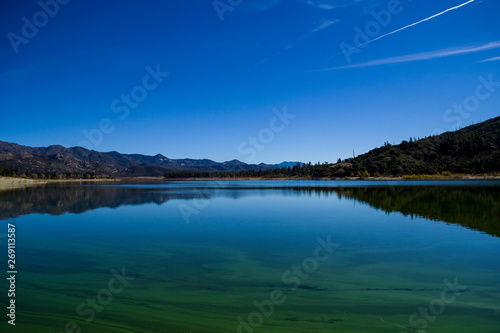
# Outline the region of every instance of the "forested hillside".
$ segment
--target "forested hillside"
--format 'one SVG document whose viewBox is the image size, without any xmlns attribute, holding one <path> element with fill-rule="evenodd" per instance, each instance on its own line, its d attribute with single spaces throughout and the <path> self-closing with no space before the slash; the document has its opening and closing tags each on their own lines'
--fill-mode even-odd
<svg viewBox="0 0 500 333">
<path fill-rule="evenodd" d="M 358 177 L 381 176 L 472 174 L 500 173 L 500 116 L 496 118 L 455 131 L 420 139 L 411 138 L 397 145 L 386 144 L 354 158 L 339 160 L 334 164 L 306 164 L 270 170 L 231 172 L 179 173 L 167 173 L 165 178 L 210 177 L 220 178 L 233 177 Z"/>
</svg>

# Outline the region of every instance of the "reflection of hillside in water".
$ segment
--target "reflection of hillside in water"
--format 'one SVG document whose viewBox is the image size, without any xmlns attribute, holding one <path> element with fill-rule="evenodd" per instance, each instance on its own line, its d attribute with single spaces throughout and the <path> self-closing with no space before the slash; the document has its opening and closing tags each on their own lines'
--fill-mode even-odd
<svg viewBox="0 0 500 333">
<path fill-rule="evenodd" d="M 0 192 L 0 219 L 12 218 L 21 215 L 32 214 L 36 213 L 41 214 L 61 215 L 67 212 L 74 213 L 82 213 L 86 211 L 104 207 L 116 208 L 122 205 L 140 205 L 146 203 L 152 203 L 161 204 L 174 197 L 166 192 L 156 192 L 138 189 L 120 189 L 116 187 L 82 186 L 72 186 L 68 187 L 56 186 L 46 186 L 48 187 L 27 188 Z"/>
<path fill-rule="evenodd" d="M 65 213 L 81 213 L 103 207 L 116 208 L 125 205 L 139 205 L 153 203 L 160 205 L 165 203 L 169 200 L 176 199 L 186 200 L 198 198 L 207 199 L 215 195 L 233 198 L 237 198 L 251 194 L 263 193 L 263 191 L 255 188 L 243 192 L 232 189 L 220 189 L 203 187 L 197 188 L 188 188 L 176 187 L 172 188 L 156 187 L 124 186 L 86 186 L 73 185 L 67 186 L 51 185 L 53 186 L 37 187 L 0 191 L 0 219 L 14 218 L 18 216 L 32 214 L 40 214 L 61 215 Z"/>
<path fill-rule="evenodd" d="M 309 196 L 346 198 L 366 203 L 376 209 L 380 209 L 388 213 L 394 212 L 457 224 L 500 237 L 500 187 L 395 186 L 379 187 L 348 187 L 338 188 L 293 186 L 289 187 L 226 187 L 221 188 L 199 187 L 169 187 L 97 186 L 47 186 L 43 187 L 29 188 L 0 192 L 0 219 L 13 218 L 22 215 L 38 213 L 43 214 L 60 215 L 67 212 L 80 213 L 102 207 L 116 208 L 123 205 L 138 205 L 153 203 L 160 205 L 172 199 L 182 199 L 186 200 L 198 198 L 227 197 L 236 199 L 240 197 L 271 194 L 280 191 L 283 196 Z"/>
<path fill-rule="evenodd" d="M 485 232 L 500 238 L 500 187 L 456 187 L 434 186 L 389 186 L 384 187 L 316 188 L 294 188 L 294 190 L 312 195 L 329 195 L 333 194 L 341 198 L 348 198 L 369 204 L 373 208 L 382 210 L 388 213 L 399 212 L 407 216 L 418 216 L 433 220 L 437 220 L 461 225 L 465 227 Z"/>
</svg>

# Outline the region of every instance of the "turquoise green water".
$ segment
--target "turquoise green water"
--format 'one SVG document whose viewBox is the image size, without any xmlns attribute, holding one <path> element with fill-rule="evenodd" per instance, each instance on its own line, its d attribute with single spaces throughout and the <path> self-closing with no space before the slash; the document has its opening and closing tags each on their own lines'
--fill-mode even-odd
<svg viewBox="0 0 500 333">
<path fill-rule="evenodd" d="M 63 186 L 0 192 L 0 203 L 3 233 L 7 232 L 7 222 L 16 225 L 16 326 L 8 325 L 6 315 L 0 324 L 1 332 L 356 332 L 499 332 L 500 314 L 500 216 L 499 212 L 500 186 L 496 182 L 456 183 L 422 182 L 385 183 L 340 182 L 175 182 L 149 185 L 103 185 Z M 7 254 L 6 238 L 0 238 L 3 251 Z M 7 303 L 5 282 L 2 307 Z"/>
</svg>

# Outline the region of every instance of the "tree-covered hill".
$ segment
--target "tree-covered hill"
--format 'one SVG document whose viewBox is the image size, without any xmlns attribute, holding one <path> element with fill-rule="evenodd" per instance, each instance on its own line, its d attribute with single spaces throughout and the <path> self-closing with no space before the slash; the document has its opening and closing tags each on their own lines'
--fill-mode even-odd
<svg viewBox="0 0 500 333">
<path fill-rule="evenodd" d="M 418 140 L 412 138 L 397 145 L 386 144 L 356 157 L 338 161 L 334 164 L 298 164 L 292 167 L 286 167 L 269 170 L 232 172 L 178 173 L 165 174 L 166 178 L 208 177 L 222 178 L 235 177 L 310 177 L 314 178 L 343 177 L 392 176 L 417 175 L 454 174 L 475 174 L 496 173 L 500 172 L 500 116 L 453 132 L 448 132 Z"/>
<path fill-rule="evenodd" d="M 351 165 L 345 173 L 362 171 L 366 171 L 373 175 L 377 173 L 387 175 L 432 174 L 445 172 L 474 174 L 494 172 L 500 171 L 500 116 L 496 118 L 452 132 L 449 132 L 419 140 L 404 141 L 398 145 L 387 144 L 382 147 L 374 149 L 367 153 L 350 160 Z M 342 168 L 335 167 L 334 171 L 338 172 Z"/>
</svg>

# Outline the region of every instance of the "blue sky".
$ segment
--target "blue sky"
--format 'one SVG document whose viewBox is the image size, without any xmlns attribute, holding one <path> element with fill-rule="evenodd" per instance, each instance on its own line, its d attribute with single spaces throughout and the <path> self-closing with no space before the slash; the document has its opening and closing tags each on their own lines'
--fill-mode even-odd
<svg viewBox="0 0 500 333">
<path fill-rule="evenodd" d="M 82 1 L 54 0 L 30 1 L 2 0 L 0 58 L 0 90 L 2 94 L 0 140 L 33 146 L 61 144 L 67 147 L 81 145 L 100 151 L 116 150 L 124 153 L 163 154 L 171 158 L 207 158 L 219 161 L 235 159 L 255 163 L 276 163 L 284 160 L 322 162 L 361 154 L 388 141 L 394 143 L 413 137 L 424 137 L 482 121 L 500 115 L 500 26 L 498 22 L 500 2 L 496 0 L 382 0 L 286 0 Z"/>
</svg>

